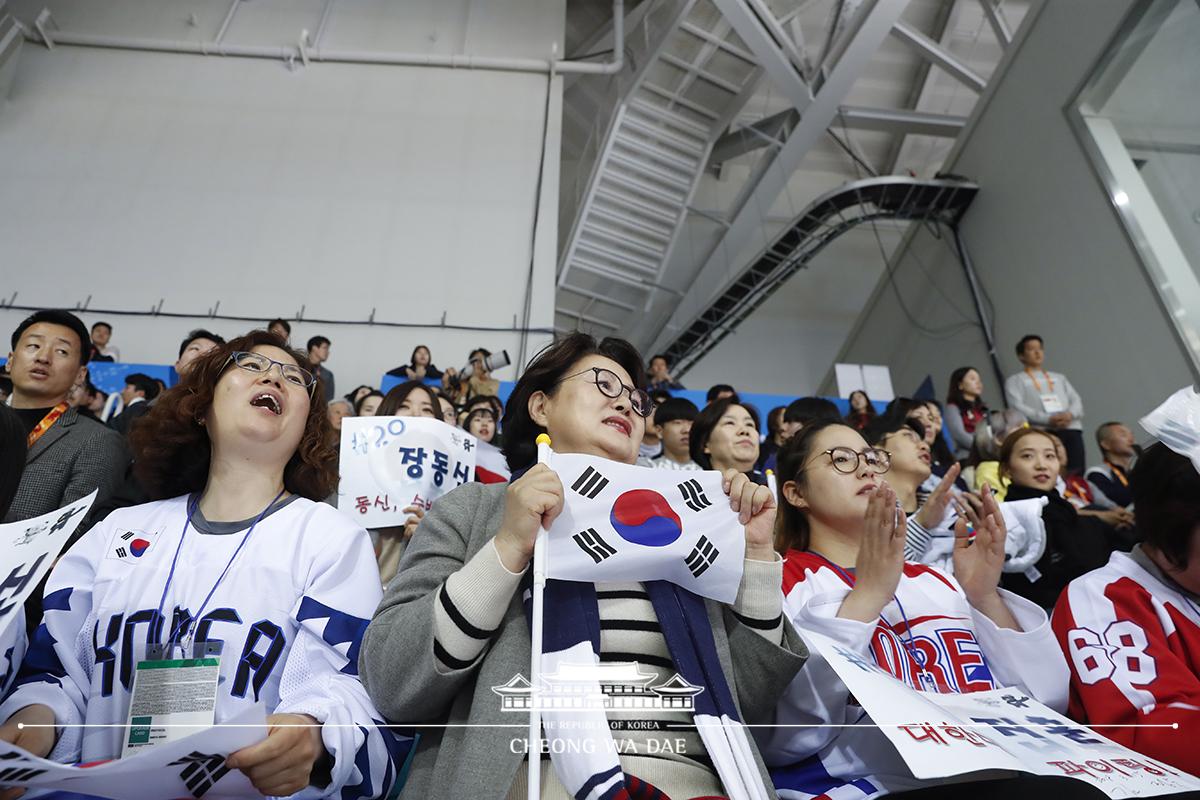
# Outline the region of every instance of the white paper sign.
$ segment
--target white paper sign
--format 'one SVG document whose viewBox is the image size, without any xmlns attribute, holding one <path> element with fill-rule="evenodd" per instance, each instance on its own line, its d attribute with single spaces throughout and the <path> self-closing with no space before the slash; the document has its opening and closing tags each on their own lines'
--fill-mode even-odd
<svg viewBox="0 0 1200 800">
<path fill-rule="evenodd" d="M 261 705 L 252 705 L 225 723 L 128 758 L 89 766 L 70 766 L 40 758 L 12 745 L 0 741 L 0 786 L 16 786 L 34 789 L 56 789 L 116 799 L 167 800 L 191 797 L 218 798 L 259 796 L 242 772 L 226 768 L 223 763 L 231 753 L 261 741 L 267 737 L 265 711 Z"/>
<path fill-rule="evenodd" d="M 361 526 L 371 528 L 403 525 L 409 515 L 402 510 L 417 505 L 428 510 L 437 498 L 473 478 L 476 459 L 477 439 L 469 433 L 432 418 L 406 417 L 347 417 L 342 422 L 340 460 L 339 509 Z"/>
<path fill-rule="evenodd" d="M 879 668 L 868 656 L 861 656 L 830 638 L 811 631 L 803 631 L 804 639 L 822 654 L 917 778 L 939 778 L 992 769 L 1017 770 L 1035 774 L 1073 777 L 1088 782 L 1115 799 L 1199 790 L 1200 780 L 1112 742 L 1091 729 L 1058 714 L 1017 688 L 960 694 L 918 692 Z"/>
<path fill-rule="evenodd" d="M 0 657 L 12 650 L 9 663 L 1 663 L 6 659 L 0 659 L 0 685 L 6 689 L 25 651 L 25 618 L 23 612 L 23 603 L 48 573 L 96 498 L 97 490 L 55 511 L 30 519 L 0 525 Z"/>
</svg>

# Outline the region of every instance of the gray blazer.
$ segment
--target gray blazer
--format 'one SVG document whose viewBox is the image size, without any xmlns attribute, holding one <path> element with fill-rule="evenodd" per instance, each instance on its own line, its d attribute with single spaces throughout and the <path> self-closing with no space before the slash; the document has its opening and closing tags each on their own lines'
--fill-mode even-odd
<svg viewBox="0 0 1200 800">
<path fill-rule="evenodd" d="M 26 467 L 15 498 L 3 521 L 8 522 L 32 518 L 57 509 L 99 488 L 99 493 L 94 508 L 114 492 L 124 479 L 130 462 L 130 455 L 123 437 L 117 432 L 71 408 L 60 417 L 35 443 L 26 455 Z M 85 530 L 86 520 L 79 530 Z"/>
<path fill-rule="evenodd" d="M 520 590 L 515 593 L 489 649 L 471 666 L 442 675 L 435 667 L 433 650 L 434 606 L 440 586 L 497 533 L 502 520 L 506 485 L 466 484 L 439 499 L 419 527 L 363 639 L 359 660 L 360 676 L 376 706 L 390 723 L 443 723 L 499 726 L 430 728 L 418 729 L 422 736 L 404 792 L 404 797 L 505 798 L 525 757 L 509 744 L 512 738 L 526 739 L 527 716 L 501 711 L 500 699 L 490 688 L 505 684 L 518 673 L 528 676 L 531 654 L 530 631 L 520 603 Z M 808 652 L 792 627 L 785 624 L 783 646 L 776 646 L 737 620 L 728 606 L 705 600 L 719 658 L 744 723 L 773 723 L 777 701 L 805 661 Z M 766 787 L 771 787 L 770 777 L 755 744 L 755 758 Z"/>
</svg>

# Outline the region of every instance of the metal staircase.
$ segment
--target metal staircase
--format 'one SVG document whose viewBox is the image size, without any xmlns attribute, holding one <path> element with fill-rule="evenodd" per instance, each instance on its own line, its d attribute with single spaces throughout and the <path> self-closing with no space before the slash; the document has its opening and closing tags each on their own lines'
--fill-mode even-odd
<svg viewBox="0 0 1200 800">
<path fill-rule="evenodd" d="M 556 326 L 567 331 L 582 323 L 615 332 L 625 330 L 658 291 L 667 291 L 659 283 L 713 145 L 752 94 L 762 72 L 754 59 L 710 0 L 660 3 L 644 17 L 645 30 L 633 31 L 632 40 L 651 41 L 616 109 L 575 214 L 573 226 L 561 249 L 557 281 Z"/>
</svg>

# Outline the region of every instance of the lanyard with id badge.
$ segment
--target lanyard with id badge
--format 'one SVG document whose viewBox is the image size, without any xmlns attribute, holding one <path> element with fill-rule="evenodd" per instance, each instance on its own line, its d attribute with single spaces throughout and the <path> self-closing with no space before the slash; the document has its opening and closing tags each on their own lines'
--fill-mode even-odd
<svg viewBox="0 0 1200 800">
<path fill-rule="evenodd" d="M 193 618 L 181 620 L 177 629 L 170 631 L 166 644 L 147 644 L 146 658 L 137 662 L 131 694 L 127 731 L 122 748 L 122 758 L 182 738 L 214 724 L 223 642 L 197 642 L 185 629 L 202 619 L 203 612 L 256 526 L 287 490 L 281 490 L 251 525 Z M 163 619 L 162 612 L 186 534 L 199 501 L 198 496 L 190 507 L 160 600 L 157 619 Z"/>
<path fill-rule="evenodd" d="M 1043 390 L 1040 383 L 1031 371 L 1026 368 L 1026 373 L 1032 381 L 1033 385 L 1039 396 L 1043 409 L 1047 414 L 1051 415 L 1067 411 L 1062 401 L 1054 391 L 1054 381 L 1046 371 L 1042 369 L 1042 374 L 1048 384 L 1048 390 Z"/>
</svg>

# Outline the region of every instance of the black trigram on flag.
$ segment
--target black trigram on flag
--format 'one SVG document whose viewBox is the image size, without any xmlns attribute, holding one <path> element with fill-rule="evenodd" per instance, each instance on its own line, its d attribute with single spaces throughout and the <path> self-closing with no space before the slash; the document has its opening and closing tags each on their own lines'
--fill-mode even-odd
<svg viewBox="0 0 1200 800">
<path fill-rule="evenodd" d="M 589 465 L 572 486 L 572 490 L 589 499 L 595 499 L 604 489 L 610 481 Z"/>
<path fill-rule="evenodd" d="M 120 558 L 124 558 L 129 554 L 125 547 L 119 547 L 115 549 L 115 554 Z"/>
<path fill-rule="evenodd" d="M 181 778 L 194 798 L 201 799 L 208 790 L 231 770 L 224 765 L 227 757 L 220 755 L 210 755 L 193 751 L 192 753 L 175 761 L 170 762 L 169 766 L 187 765 L 180 773 Z"/>
<path fill-rule="evenodd" d="M 123 533 L 120 538 L 125 541 L 127 541 L 135 536 L 135 531 L 128 531 Z"/>
<path fill-rule="evenodd" d="M 577 534 L 572 537 L 578 546 L 598 564 L 617 553 L 616 549 L 602 539 L 595 529 L 590 528 Z"/>
<path fill-rule="evenodd" d="M 678 486 L 686 505 L 692 510 L 698 512 L 712 505 L 704 493 L 700 483 L 694 478 L 683 483 Z"/>
<path fill-rule="evenodd" d="M 684 562 L 695 578 L 699 578 L 715 561 L 720 551 L 702 534 L 695 547 Z"/>
</svg>

